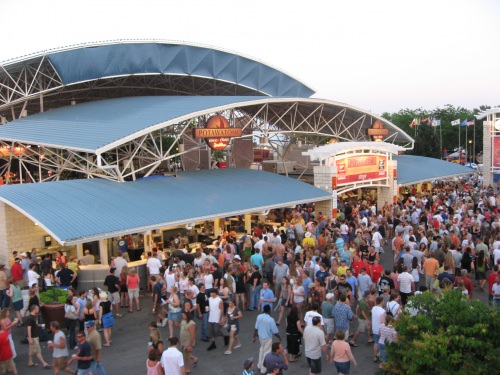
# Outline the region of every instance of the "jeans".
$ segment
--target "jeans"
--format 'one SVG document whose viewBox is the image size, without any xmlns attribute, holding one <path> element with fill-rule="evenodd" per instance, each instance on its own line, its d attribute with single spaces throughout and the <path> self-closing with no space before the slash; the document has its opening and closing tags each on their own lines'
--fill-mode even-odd
<svg viewBox="0 0 500 375">
<path fill-rule="evenodd" d="M 208 330 L 208 317 L 209 313 L 203 313 L 202 316 L 201 321 L 202 319 L 201 332 L 201 339 L 203 340 L 207 340 L 209 339 Z"/>
<path fill-rule="evenodd" d="M 250 304 L 249 309 L 252 310 L 253 310 L 257 309 L 259 302 L 260 298 L 260 294 L 261 286 L 259 285 L 254 288 L 256 289 L 251 288 L 250 293 Z"/>
<path fill-rule="evenodd" d="M 7 308 L 10 304 L 10 298 L 7 294 L 7 291 L 10 289 L 3 289 L 5 290 L 0 290 L 0 309 Z"/>
<path fill-rule="evenodd" d="M 386 349 L 385 351 L 386 346 L 384 342 L 384 344 L 380 344 L 380 342 L 378 345 L 380 357 L 381 362 L 386 362 Z"/>
<path fill-rule="evenodd" d="M 92 373 L 92 375 L 106 375 L 106 372 L 104 368 L 101 363 L 102 362 L 96 362 L 94 359 L 91 364 L 90 370 Z"/>
<path fill-rule="evenodd" d="M 70 319 L 66 319 L 66 328 L 68 329 L 69 337 L 69 348 L 72 349 L 76 346 L 77 346 L 76 337 L 76 325 L 77 321 L 75 320 Z"/>
</svg>

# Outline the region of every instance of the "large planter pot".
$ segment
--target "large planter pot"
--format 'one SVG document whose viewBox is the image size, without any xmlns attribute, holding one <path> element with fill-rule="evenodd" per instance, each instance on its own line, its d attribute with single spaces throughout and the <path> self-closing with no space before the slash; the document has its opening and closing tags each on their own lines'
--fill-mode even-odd
<svg viewBox="0 0 500 375">
<path fill-rule="evenodd" d="M 46 327 L 48 331 L 50 322 L 55 321 L 59 322 L 61 328 L 64 328 L 66 326 L 65 319 L 65 313 L 64 304 L 56 304 L 48 305 L 48 304 L 41 307 L 42 318 L 47 327 Z"/>
</svg>

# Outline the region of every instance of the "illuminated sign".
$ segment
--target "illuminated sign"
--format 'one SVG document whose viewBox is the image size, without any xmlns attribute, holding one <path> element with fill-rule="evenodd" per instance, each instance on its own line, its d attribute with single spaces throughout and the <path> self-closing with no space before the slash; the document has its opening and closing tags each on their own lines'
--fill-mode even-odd
<svg viewBox="0 0 500 375">
<path fill-rule="evenodd" d="M 492 155 L 493 159 L 492 165 L 496 168 L 500 168 L 500 136 L 494 136 L 493 139 L 493 151 Z"/>
<path fill-rule="evenodd" d="M 377 120 L 373 123 L 371 128 L 367 129 L 367 136 L 368 134 L 371 138 L 373 142 L 374 141 L 378 142 L 383 141 L 383 136 L 386 136 L 388 133 L 388 129 L 385 128 L 380 120 Z"/>
<path fill-rule="evenodd" d="M 204 138 L 211 149 L 216 150 L 224 150 L 229 144 L 230 138 L 242 136 L 242 128 L 231 128 L 228 121 L 225 117 L 218 115 L 209 118 L 205 128 L 197 128 L 193 130 L 193 138 Z"/>
<path fill-rule="evenodd" d="M 336 160 L 337 174 L 337 186 L 347 184 L 382 179 L 387 178 L 387 156 L 375 154 L 365 154 L 367 155 L 351 156 Z"/>
</svg>

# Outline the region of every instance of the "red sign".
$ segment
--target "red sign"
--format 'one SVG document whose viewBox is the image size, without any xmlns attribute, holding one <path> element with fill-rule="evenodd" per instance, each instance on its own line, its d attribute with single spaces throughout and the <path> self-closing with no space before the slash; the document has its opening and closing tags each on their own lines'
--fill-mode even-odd
<svg viewBox="0 0 500 375">
<path fill-rule="evenodd" d="M 242 135 L 242 128 L 231 128 L 228 121 L 225 117 L 218 115 L 209 118 L 205 128 L 197 128 L 193 130 L 193 134 L 194 138 L 205 138 L 208 146 L 214 150 L 224 150 L 229 144 L 231 137 L 238 137 Z"/>
<path fill-rule="evenodd" d="M 374 154 L 368 154 L 366 155 L 354 156 L 346 157 L 336 161 L 337 173 L 337 185 L 342 185 L 359 182 L 368 181 L 387 178 L 387 157 L 382 155 Z"/>
<path fill-rule="evenodd" d="M 493 163 L 492 161 L 493 167 L 495 167 L 500 168 L 500 136 L 494 136 L 493 149 Z"/>
</svg>

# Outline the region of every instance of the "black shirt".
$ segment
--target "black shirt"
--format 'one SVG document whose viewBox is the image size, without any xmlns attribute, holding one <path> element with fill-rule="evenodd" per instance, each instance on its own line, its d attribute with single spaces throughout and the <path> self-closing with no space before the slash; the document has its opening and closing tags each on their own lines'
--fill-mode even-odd
<svg viewBox="0 0 500 375">
<path fill-rule="evenodd" d="M 115 275 L 111 274 L 107 276 L 106 277 L 104 283 L 105 286 L 107 286 L 109 292 L 112 293 L 118 292 L 119 290 L 120 281 L 119 280 Z"/>
<path fill-rule="evenodd" d="M 30 314 L 26 319 L 25 322 L 26 326 L 30 326 L 31 328 L 31 338 L 38 338 L 39 336 L 39 329 L 37 321 L 37 317 L 34 316 Z"/>
<path fill-rule="evenodd" d="M 200 309 L 200 311 L 203 315 L 203 313 L 208 312 L 208 307 L 209 305 L 208 298 L 205 293 L 201 293 L 200 291 L 196 297 L 196 302 Z"/>
<path fill-rule="evenodd" d="M 72 279 L 74 275 L 74 273 L 71 269 L 67 268 L 63 268 L 65 269 L 62 269 L 58 272 L 57 277 L 59 278 L 61 286 L 69 287 L 71 284 Z"/>
</svg>

